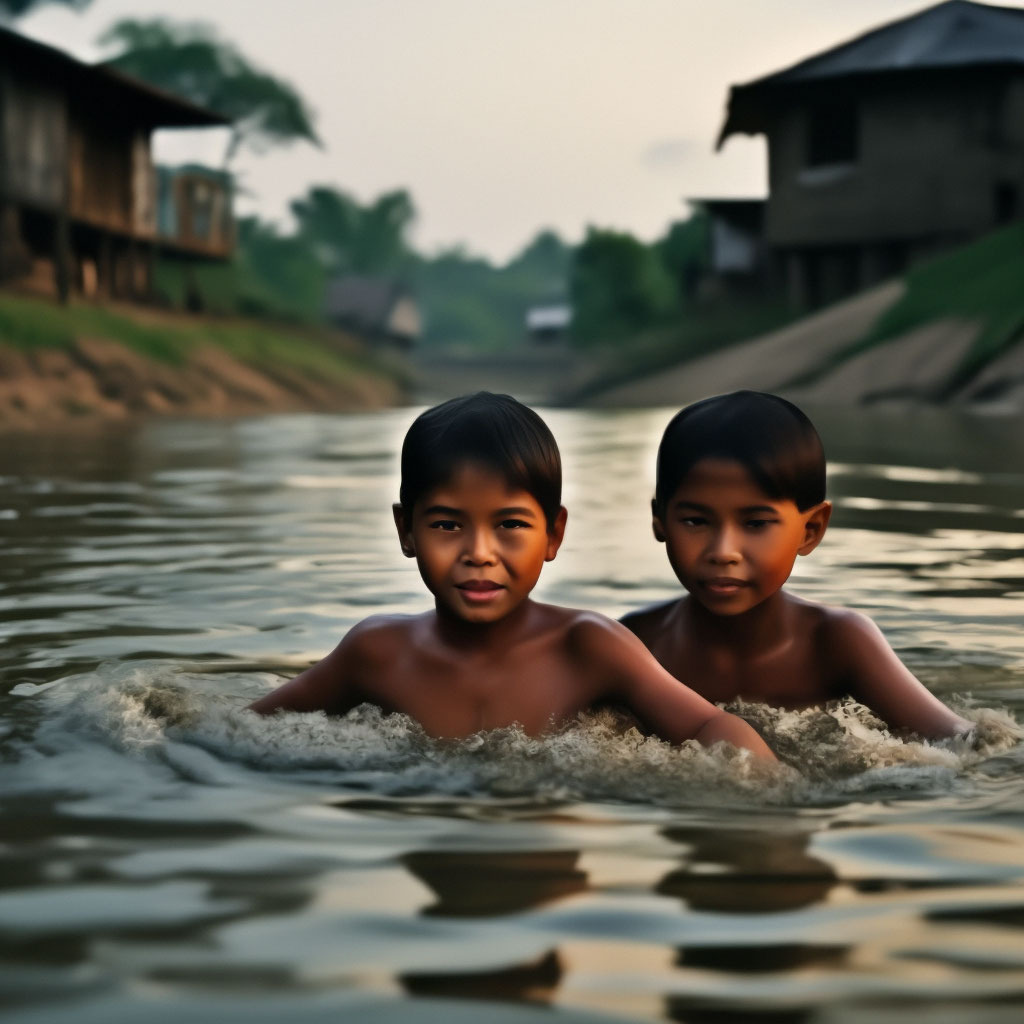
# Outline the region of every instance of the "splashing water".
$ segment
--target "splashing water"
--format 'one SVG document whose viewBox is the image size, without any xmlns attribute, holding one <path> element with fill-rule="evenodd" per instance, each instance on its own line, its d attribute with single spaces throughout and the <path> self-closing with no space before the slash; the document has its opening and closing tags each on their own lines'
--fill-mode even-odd
<svg viewBox="0 0 1024 1024">
<path fill-rule="evenodd" d="M 44 720 L 37 737 L 40 748 L 54 750 L 76 733 L 122 753 L 131 762 L 139 758 L 184 764 L 183 751 L 204 752 L 225 766 L 240 764 L 275 777 L 370 790 L 386 795 L 439 794 L 468 797 L 525 797 L 537 802 L 630 801 L 661 807 L 772 804 L 817 804 L 885 790 L 908 795 L 951 783 L 983 761 L 1020 743 L 1022 731 L 1008 712 L 979 707 L 964 697 L 955 702 L 956 710 L 977 725 L 970 738 L 931 742 L 893 735 L 867 708 L 852 701 L 834 702 L 825 709 L 787 711 L 739 701 L 727 707 L 760 731 L 783 763 L 773 767 L 723 743 L 707 750 L 693 740 L 677 747 L 643 734 L 612 711 L 591 712 L 543 737 L 530 737 L 515 727 L 482 732 L 461 740 L 433 740 L 412 720 L 365 705 L 340 718 L 318 713 L 279 713 L 264 718 L 245 709 L 246 699 L 225 696 L 225 676 L 137 663 L 131 666 L 110 664 L 87 676 L 69 678 L 42 688 L 24 687 L 14 692 L 39 699 Z M 233 680 L 251 692 L 257 679 Z"/>
</svg>

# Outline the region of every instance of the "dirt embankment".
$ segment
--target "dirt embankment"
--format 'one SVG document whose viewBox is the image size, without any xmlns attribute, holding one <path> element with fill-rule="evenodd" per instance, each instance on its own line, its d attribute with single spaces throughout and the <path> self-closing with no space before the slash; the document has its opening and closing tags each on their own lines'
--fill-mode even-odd
<svg viewBox="0 0 1024 1024">
<path fill-rule="evenodd" d="M 195 349 L 179 367 L 156 362 L 120 344 L 101 338 L 79 338 L 68 349 L 42 348 L 23 351 L 0 344 L 0 427 L 17 429 L 67 423 L 86 418 L 124 419 L 146 414 L 216 416 L 311 410 L 335 411 L 382 407 L 400 402 L 404 393 L 395 378 L 384 373 L 358 372 L 328 378 L 287 366 L 255 367 L 214 346 Z"/>
</svg>

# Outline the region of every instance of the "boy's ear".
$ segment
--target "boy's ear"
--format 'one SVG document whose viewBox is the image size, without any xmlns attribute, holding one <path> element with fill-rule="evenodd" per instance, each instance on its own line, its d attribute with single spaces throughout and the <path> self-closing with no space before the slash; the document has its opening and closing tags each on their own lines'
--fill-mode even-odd
<svg viewBox="0 0 1024 1024">
<path fill-rule="evenodd" d="M 666 538 L 663 524 L 658 512 L 658 508 L 656 499 L 651 499 L 652 523 L 652 528 L 655 539 L 661 543 L 665 543 Z"/>
<path fill-rule="evenodd" d="M 394 503 L 392 507 L 395 524 L 400 542 L 402 553 L 407 557 L 415 557 L 415 547 L 412 539 L 410 518 L 407 514 L 405 507 L 400 503 Z"/>
<path fill-rule="evenodd" d="M 823 538 L 830 520 L 833 507 L 831 501 L 824 501 L 803 513 L 805 518 L 804 539 L 798 550 L 798 555 L 807 555 L 815 549 Z"/>
<path fill-rule="evenodd" d="M 564 506 L 560 506 L 553 523 L 548 529 L 548 543 L 544 561 L 550 561 L 554 559 L 559 549 L 563 539 L 567 520 L 567 511 Z"/>
</svg>

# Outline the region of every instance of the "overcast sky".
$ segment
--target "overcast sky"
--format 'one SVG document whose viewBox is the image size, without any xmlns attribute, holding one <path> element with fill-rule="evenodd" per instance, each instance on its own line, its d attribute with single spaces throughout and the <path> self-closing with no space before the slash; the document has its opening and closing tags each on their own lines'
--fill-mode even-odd
<svg viewBox="0 0 1024 1024">
<path fill-rule="evenodd" d="M 89 61 L 103 55 L 94 41 L 116 18 L 165 16 L 210 22 L 256 64 L 294 84 L 315 110 L 323 151 L 303 144 L 257 156 L 244 154 L 234 163 L 249 194 L 239 206 L 287 224 L 288 201 L 314 184 L 335 184 L 365 201 L 396 186 L 410 189 L 419 214 L 413 241 L 425 252 L 461 242 L 472 251 L 503 262 L 546 225 L 576 242 L 588 224 L 625 230 L 651 240 L 686 212 L 686 196 L 764 196 L 766 189 L 764 138 L 732 137 L 719 154 L 713 151 L 730 85 L 759 77 L 881 24 L 931 6 L 926 0 L 173 0 L 95 0 L 82 14 L 57 6 L 43 8 L 18 23 L 19 30 Z M 218 163 L 224 146 L 218 138 L 197 138 L 159 140 L 158 156 Z M 1002 6 L 1024 6 L 1024 0 L 1004 0 Z"/>
</svg>

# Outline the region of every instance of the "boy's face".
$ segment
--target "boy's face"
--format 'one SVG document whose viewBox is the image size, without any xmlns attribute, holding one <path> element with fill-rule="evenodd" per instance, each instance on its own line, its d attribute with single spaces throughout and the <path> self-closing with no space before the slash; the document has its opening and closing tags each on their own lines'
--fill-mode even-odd
<svg viewBox="0 0 1024 1024">
<path fill-rule="evenodd" d="M 566 515 L 563 507 L 550 530 L 539 502 L 528 492 L 512 488 L 501 474 L 474 462 L 458 466 L 450 479 L 416 501 L 411 512 L 398 505 L 393 509 L 403 553 L 416 558 L 423 581 L 434 596 L 438 607 L 467 622 L 489 623 L 502 619 L 521 605 L 537 582 L 544 562 L 554 558 L 563 537 Z"/>
<path fill-rule="evenodd" d="M 667 504 L 662 517 L 655 513 L 653 525 L 656 538 L 666 543 L 669 560 L 680 581 L 696 601 L 715 614 L 731 616 L 750 610 L 778 591 L 789 577 L 797 554 L 808 554 L 822 540 L 832 508 L 828 501 L 801 512 L 792 500 L 767 497 L 741 464 L 732 460 L 706 459 L 696 463 Z"/>
</svg>

